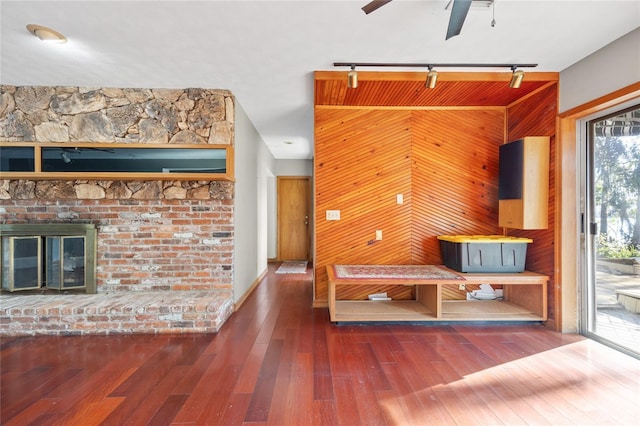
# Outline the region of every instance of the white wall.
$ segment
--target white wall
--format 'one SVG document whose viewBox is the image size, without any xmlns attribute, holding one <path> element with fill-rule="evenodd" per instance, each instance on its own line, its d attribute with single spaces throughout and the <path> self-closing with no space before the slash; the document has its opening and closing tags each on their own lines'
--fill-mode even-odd
<svg viewBox="0 0 640 426">
<path fill-rule="evenodd" d="M 313 160 L 276 160 L 276 176 L 312 176 L 313 172 Z"/>
<path fill-rule="evenodd" d="M 640 28 L 638 28 L 567 68 L 560 73 L 560 104 L 559 111 L 563 112 L 640 81 Z"/>
<path fill-rule="evenodd" d="M 275 161 L 264 141 L 260 136 L 236 98 L 235 103 L 235 167 L 234 234 L 234 302 L 240 300 L 250 288 L 255 281 L 267 268 L 268 219 L 268 184 L 270 177 L 274 175 Z"/>
</svg>

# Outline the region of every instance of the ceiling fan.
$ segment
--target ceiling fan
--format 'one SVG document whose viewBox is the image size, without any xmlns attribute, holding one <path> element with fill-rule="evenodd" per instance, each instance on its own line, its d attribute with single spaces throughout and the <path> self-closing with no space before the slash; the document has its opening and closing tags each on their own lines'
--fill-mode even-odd
<svg viewBox="0 0 640 426">
<path fill-rule="evenodd" d="M 486 4 L 488 0 L 451 0 L 447 6 L 447 10 L 451 4 L 451 12 L 446 37 L 445 39 L 447 40 L 459 34 L 461 30 L 471 5 L 475 1 L 481 1 Z M 373 0 L 361 8 L 367 15 L 388 3 L 392 0 Z"/>
</svg>

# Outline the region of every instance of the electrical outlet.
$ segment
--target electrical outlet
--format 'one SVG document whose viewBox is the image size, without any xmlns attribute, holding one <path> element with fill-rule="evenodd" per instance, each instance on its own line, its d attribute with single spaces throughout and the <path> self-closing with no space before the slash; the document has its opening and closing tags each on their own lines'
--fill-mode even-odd
<svg viewBox="0 0 640 426">
<path fill-rule="evenodd" d="M 376 240 L 382 240 L 382 230 L 376 230 L 375 236 L 376 234 Z"/>
<path fill-rule="evenodd" d="M 459 284 L 459 290 L 465 291 L 466 289 L 466 284 Z"/>
</svg>

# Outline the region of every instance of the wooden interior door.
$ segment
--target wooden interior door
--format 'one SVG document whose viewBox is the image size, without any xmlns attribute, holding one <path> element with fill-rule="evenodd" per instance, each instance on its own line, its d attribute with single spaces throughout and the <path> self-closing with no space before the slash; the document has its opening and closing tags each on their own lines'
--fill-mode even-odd
<svg viewBox="0 0 640 426">
<path fill-rule="evenodd" d="M 289 260 L 309 260 L 310 248 L 310 177 L 277 177 L 277 192 L 278 240 L 278 259 L 282 261 Z"/>
</svg>

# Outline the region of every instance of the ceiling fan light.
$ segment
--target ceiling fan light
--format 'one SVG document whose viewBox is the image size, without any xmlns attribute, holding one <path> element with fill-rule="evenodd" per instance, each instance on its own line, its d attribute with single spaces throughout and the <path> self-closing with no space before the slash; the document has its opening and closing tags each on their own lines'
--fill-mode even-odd
<svg viewBox="0 0 640 426">
<path fill-rule="evenodd" d="M 347 82 L 348 88 L 352 88 L 353 89 L 357 88 L 358 84 L 358 78 L 357 73 L 355 70 L 355 66 L 351 65 L 351 70 L 348 74 L 347 78 Z"/>
<path fill-rule="evenodd" d="M 66 43 L 67 41 L 66 37 L 60 33 L 50 28 L 39 25 L 34 24 L 30 24 L 26 26 L 27 30 L 44 42 L 53 43 Z"/>
<path fill-rule="evenodd" d="M 437 81 L 438 74 L 437 71 L 432 70 L 430 66 L 425 83 L 425 87 L 429 89 L 431 89 L 435 88 Z"/>
<path fill-rule="evenodd" d="M 514 89 L 520 88 L 522 82 L 524 77 L 524 71 L 514 69 L 513 72 L 509 85 L 510 88 L 516 88 Z"/>
</svg>

